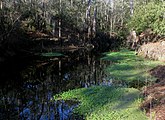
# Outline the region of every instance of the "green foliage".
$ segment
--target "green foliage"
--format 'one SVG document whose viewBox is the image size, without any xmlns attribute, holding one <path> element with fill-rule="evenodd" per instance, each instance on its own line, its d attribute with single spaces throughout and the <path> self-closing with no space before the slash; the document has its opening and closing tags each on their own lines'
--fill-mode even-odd
<svg viewBox="0 0 165 120">
<path fill-rule="evenodd" d="M 152 61 L 145 59 L 139 57 L 135 55 L 135 52 L 127 50 L 122 50 L 119 52 L 106 53 L 106 56 L 101 59 L 113 61 L 114 63 L 114 64 L 108 67 L 107 66 L 106 72 L 115 80 L 119 80 L 123 81 L 129 85 L 135 87 L 142 87 L 146 82 L 146 84 L 151 81 L 155 81 L 156 79 L 149 74 L 149 70 L 159 65 L 164 64 L 163 62 L 157 61 Z"/>
<path fill-rule="evenodd" d="M 96 87 L 86 88 L 77 89 L 66 92 L 60 95 L 56 95 L 54 98 L 57 100 L 58 99 L 62 99 L 66 100 L 71 99 L 77 99 L 80 101 L 80 105 L 74 110 L 74 112 L 79 114 L 84 115 L 85 119 L 88 120 L 135 120 L 147 120 L 146 116 L 145 115 L 139 108 L 140 102 L 141 104 L 141 99 L 139 96 L 139 92 L 137 89 L 131 88 L 119 88 L 104 86 L 94 86 Z"/>
<path fill-rule="evenodd" d="M 136 7 L 134 13 L 134 14 L 128 24 L 128 26 L 130 29 L 134 29 L 139 33 L 143 31 L 148 28 L 154 29 L 152 30 L 157 34 L 164 35 L 165 33 L 165 18 L 164 14 L 165 8 L 162 2 L 151 2 L 145 5 L 143 4 L 141 5 Z"/>
</svg>

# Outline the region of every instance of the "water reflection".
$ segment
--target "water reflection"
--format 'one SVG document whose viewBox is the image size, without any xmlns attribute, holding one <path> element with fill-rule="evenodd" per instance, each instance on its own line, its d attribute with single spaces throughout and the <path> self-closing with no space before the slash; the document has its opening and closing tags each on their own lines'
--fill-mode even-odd
<svg viewBox="0 0 165 120">
<path fill-rule="evenodd" d="M 79 120 L 84 118 L 81 116 L 72 115 L 71 111 L 79 104 L 72 101 L 53 101 L 53 95 L 66 91 L 77 88 L 84 87 L 88 87 L 94 85 L 112 85 L 112 80 L 108 78 L 103 69 L 112 63 L 109 61 L 103 61 L 99 59 L 98 55 L 97 55 L 91 51 L 79 50 L 80 51 L 68 52 L 64 52 L 65 56 L 63 57 L 46 58 L 44 57 L 29 60 L 25 59 L 20 61 L 18 59 L 17 63 L 13 62 L 12 64 L 6 64 L 0 67 L 4 71 L 0 73 L 0 80 L 2 81 L 0 94 L 1 98 L 0 107 L 0 119 L 18 119 L 25 120 L 23 119 L 30 120 L 60 120 L 77 119 Z"/>
</svg>

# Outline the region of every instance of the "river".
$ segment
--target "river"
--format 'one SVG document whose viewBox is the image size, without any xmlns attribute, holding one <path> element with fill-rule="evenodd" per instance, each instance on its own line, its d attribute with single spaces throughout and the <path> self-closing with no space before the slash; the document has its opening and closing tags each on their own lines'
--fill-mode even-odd
<svg viewBox="0 0 165 120">
<path fill-rule="evenodd" d="M 71 101 L 54 101 L 52 97 L 56 94 L 73 89 L 92 86 L 95 85 L 111 85 L 111 81 L 107 79 L 107 76 L 104 70 L 112 62 L 108 61 L 104 61 L 99 59 L 101 54 L 94 51 L 90 51 L 83 49 L 79 50 L 71 51 L 60 51 L 64 56 L 54 57 L 44 57 L 42 56 L 24 57 L 17 58 L 7 61 L 0 65 L 0 78 L 1 82 L 0 87 L 0 95 L 1 99 L 0 104 L 0 119 L 5 120 L 5 119 L 12 120 L 18 119 L 25 120 L 67 120 L 71 119 L 72 115 L 71 116 L 72 111 L 78 104 Z M 74 119 L 80 119 L 83 117 L 74 115 Z"/>
</svg>

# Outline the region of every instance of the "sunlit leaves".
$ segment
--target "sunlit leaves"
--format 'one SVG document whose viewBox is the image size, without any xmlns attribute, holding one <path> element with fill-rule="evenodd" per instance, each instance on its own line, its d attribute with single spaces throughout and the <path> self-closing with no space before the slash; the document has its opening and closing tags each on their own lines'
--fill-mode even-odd
<svg viewBox="0 0 165 120">
<path fill-rule="evenodd" d="M 129 25 L 130 29 L 134 29 L 138 32 L 141 32 L 148 28 L 154 29 L 153 30 L 156 34 L 160 34 L 161 35 L 165 34 L 165 26 L 164 28 L 165 23 L 165 19 L 163 18 L 163 14 L 165 10 L 165 9 L 162 3 L 160 2 L 151 2 L 149 3 L 144 5 L 144 4 L 141 5 L 136 7 L 135 12 L 134 10 L 134 14 L 130 21 Z"/>
</svg>

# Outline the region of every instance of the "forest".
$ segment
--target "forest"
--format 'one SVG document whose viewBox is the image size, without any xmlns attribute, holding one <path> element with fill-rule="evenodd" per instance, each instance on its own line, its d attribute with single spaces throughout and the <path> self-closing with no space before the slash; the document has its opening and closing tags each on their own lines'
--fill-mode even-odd
<svg viewBox="0 0 165 120">
<path fill-rule="evenodd" d="M 165 116 L 165 95 L 164 91 L 165 85 L 165 0 L 0 0 L 0 83 L 0 119 L 26 119 L 30 120 L 33 119 L 46 120 L 50 119 L 55 120 L 94 120 L 98 119 L 103 120 L 148 120 L 146 119 L 164 120 Z"/>
</svg>

